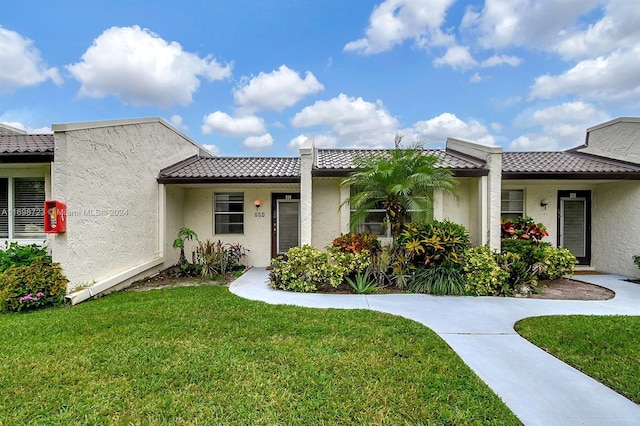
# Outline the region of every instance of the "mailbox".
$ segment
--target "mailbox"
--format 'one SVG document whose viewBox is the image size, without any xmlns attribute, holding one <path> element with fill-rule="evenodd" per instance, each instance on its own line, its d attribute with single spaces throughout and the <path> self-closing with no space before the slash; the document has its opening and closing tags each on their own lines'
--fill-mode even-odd
<svg viewBox="0 0 640 426">
<path fill-rule="evenodd" d="M 66 232 L 66 205 L 60 201 L 54 200 L 48 200 L 44 202 L 44 225 L 45 233 L 52 234 Z"/>
</svg>

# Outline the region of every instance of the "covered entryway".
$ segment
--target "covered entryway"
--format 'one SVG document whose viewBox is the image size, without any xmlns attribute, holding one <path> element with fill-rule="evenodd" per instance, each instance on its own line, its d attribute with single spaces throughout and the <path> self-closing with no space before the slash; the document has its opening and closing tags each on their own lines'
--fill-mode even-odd
<svg viewBox="0 0 640 426">
<path fill-rule="evenodd" d="M 590 265 L 591 259 L 591 191 L 586 190 L 578 191 L 563 190 L 558 192 L 558 246 L 567 248 L 575 255 L 581 265 Z"/>
<path fill-rule="evenodd" d="M 272 218 L 272 245 L 271 254 L 273 258 L 285 253 L 289 249 L 300 245 L 300 193 L 272 193 L 272 210 L 271 214 Z"/>
</svg>

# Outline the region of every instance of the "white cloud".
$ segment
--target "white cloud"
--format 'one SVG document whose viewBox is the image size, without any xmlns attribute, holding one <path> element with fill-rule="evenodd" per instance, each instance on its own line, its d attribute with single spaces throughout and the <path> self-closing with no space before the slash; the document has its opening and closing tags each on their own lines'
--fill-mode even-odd
<svg viewBox="0 0 640 426">
<path fill-rule="evenodd" d="M 428 120 L 419 121 L 414 124 L 411 130 L 414 134 L 414 138 L 428 142 L 444 142 L 448 137 L 471 141 L 491 145 L 495 144 L 495 140 L 486 127 L 476 120 L 471 119 L 467 122 L 462 121 L 455 114 L 449 113 L 443 113 L 438 116 Z"/>
<path fill-rule="evenodd" d="M 386 146 L 392 144 L 398 121 L 390 115 L 380 100 L 374 103 L 358 98 L 349 97 L 343 93 L 327 101 L 317 101 L 312 105 L 306 107 L 296 114 L 291 121 L 294 127 L 306 127 L 321 126 L 326 129 L 331 136 L 337 139 L 342 146 Z"/>
<path fill-rule="evenodd" d="M 267 148 L 272 146 L 274 142 L 272 136 L 268 133 L 258 136 L 253 136 L 247 137 L 243 143 L 244 146 L 251 149 L 256 150 Z"/>
<path fill-rule="evenodd" d="M 448 48 L 446 53 L 441 57 L 434 60 L 433 62 L 435 66 L 449 65 L 454 69 L 465 69 L 473 67 L 477 65 L 477 61 L 472 56 L 469 51 L 468 47 L 455 45 Z"/>
<path fill-rule="evenodd" d="M 482 47 L 489 49 L 499 49 L 511 46 L 525 46 L 552 50 L 562 37 L 575 26 L 576 21 L 599 5 L 602 0 L 567 0 L 563 1 L 551 0 L 485 0 L 483 9 L 479 11 L 468 7 L 462 21 L 461 29 L 471 31 Z"/>
<path fill-rule="evenodd" d="M 587 128 L 610 119 L 606 113 L 590 103 L 575 101 L 553 106 L 544 109 L 522 112 L 514 121 L 514 127 L 532 128 L 536 130 L 526 133 L 515 139 L 509 145 L 509 149 L 518 151 L 527 150 L 537 151 L 542 150 L 553 150 L 566 149 L 583 144 Z"/>
<path fill-rule="evenodd" d="M 178 115 L 173 115 L 169 118 L 172 125 L 173 125 L 177 128 L 183 130 L 188 130 L 188 126 L 183 123 L 183 119 L 182 116 Z"/>
<path fill-rule="evenodd" d="M 189 105 L 192 101 L 192 96 L 199 86 L 201 77 L 211 81 L 228 78 L 231 74 L 231 65 L 222 65 L 210 56 L 202 58 L 195 54 L 183 50 L 180 44 L 174 41 L 169 42 L 147 29 L 142 29 L 138 26 L 130 27 L 113 27 L 104 31 L 83 54 L 80 62 L 67 66 L 68 71 L 82 84 L 78 95 L 82 97 L 102 98 L 108 95 L 114 95 L 124 102 L 136 105 L 149 105 L 163 107 L 168 107 L 174 104 Z"/>
<path fill-rule="evenodd" d="M 304 79 L 295 71 L 283 65 L 270 73 L 262 73 L 251 79 L 243 78 L 238 86 L 234 91 L 234 98 L 237 105 L 248 111 L 267 110 L 273 110 L 280 111 L 295 104 L 308 95 L 322 91 L 324 87 L 311 72 L 307 72 Z"/>
<path fill-rule="evenodd" d="M 494 55 L 489 58 L 481 62 L 481 66 L 486 68 L 487 67 L 491 67 L 498 66 L 503 64 L 507 64 L 514 67 L 519 65 L 522 63 L 522 59 L 518 57 L 514 56 L 502 55 Z"/>
<path fill-rule="evenodd" d="M 640 22 L 640 9 L 637 0 L 611 0 L 605 5 L 602 18 L 584 28 L 578 27 L 561 33 L 559 42 L 554 48 L 564 59 L 576 59 L 606 54 L 618 48 L 623 48 L 640 44 L 640 31 L 638 31 L 638 22 Z"/>
<path fill-rule="evenodd" d="M 338 139 L 334 136 L 330 134 L 301 134 L 292 139 L 288 144 L 289 149 L 297 152 L 304 143 L 309 139 L 313 140 L 314 146 L 318 148 L 335 148 L 338 144 Z"/>
<path fill-rule="evenodd" d="M 37 128 L 26 126 L 21 122 L 11 121 L 0 121 L 0 124 L 4 124 L 11 127 L 21 130 L 25 131 L 29 134 L 52 134 L 53 132 L 50 126 L 45 126 Z"/>
<path fill-rule="evenodd" d="M 216 156 L 219 156 L 221 152 L 219 147 L 217 145 L 213 144 L 202 144 L 202 146 L 212 154 Z"/>
<path fill-rule="evenodd" d="M 32 41 L 23 37 L 19 33 L 0 27 L 0 93 L 10 93 L 21 87 L 38 85 L 49 79 L 53 81 L 56 85 L 60 86 L 63 81 L 56 67 L 48 68 L 42 59 L 39 50 L 35 48 Z"/>
<path fill-rule="evenodd" d="M 615 102 L 636 102 L 640 97 L 640 44 L 634 48 L 627 50 L 617 50 L 607 56 L 584 60 L 562 74 L 554 76 L 548 75 L 538 77 L 531 89 L 530 97 L 547 99 L 559 96 L 570 94 L 589 99 L 605 100 Z"/>
<path fill-rule="evenodd" d="M 482 81 L 482 77 L 479 73 L 475 73 L 471 78 L 470 76 L 469 82 L 474 83 L 478 83 Z"/>
<path fill-rule="evenodd" d="M 432 45 L 444 45 L 450 42 L 451 38 L 441 32 L 440 28 L 446 18 L 446 12 L 453 0 L 386 0 L 375 7 L 369 19 L 370 25 L 365 31 L 365 37 L 348 43 L 344 46 L 344 51 L 349 51 L 367 55 L 386 51 L 407 40 L 413 39 L 416 45 L 422 47 Z"/>
<path fill-rule="evenodd" d="M 205 116 L 203 119 L 202 133 L 206 135 L 214 132 L 226 136 L 255 136 L 266 132 L 266 128 L 263 119 L 253 115 L 237 117 L 232 117 L 225 113 L 220 111 L 216 111 Z"/>
</svg>

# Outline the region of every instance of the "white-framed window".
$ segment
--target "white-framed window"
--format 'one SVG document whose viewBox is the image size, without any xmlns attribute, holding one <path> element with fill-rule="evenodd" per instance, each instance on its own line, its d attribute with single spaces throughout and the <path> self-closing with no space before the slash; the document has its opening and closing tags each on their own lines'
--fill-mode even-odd
<svg viewBox="0 0 640 426">
<path fill-rule="evenodd" d="M 520 189 L 501 190 L 501 220 L 515 220 L 525 215 L 524 208 L 524 190 Z"/>
<path fill-rule="evenodd" d="M 0 181 L 0 238 L 9 239 L 27 239 L 44 238 L 44 217 L 45 183 L 44 177 L 2 177 Z"/>
<path fill-rule="evenodd" d="M 388 225 L 386 218 L 386 210 L 382 206 L 382 202 L 377 202 L 375 208 L 367 210 L 367 213 L 364 219 L 358 225 L 355 231 L 359 233 L 366 232 L 370 232 L 382 238 L 389 238 L 392 236 L 390 227 Z M 404 223 L 411 223 L 411 217 L 410 212 L 406 212 L 404 220 Z M 351 186 L 350 191 L 351 196 L 357 193 L 357 188 Z M 351 208 L 350 214 L 353 215 L 355 209 Z M 433 213 L 431 210 L 430 216 L 432 219 Z"/>
<path fill-rule="evenodd" d="M 215 234 L 244 234 L 244 193 L 240 192 L 236 193 L 214 193 L 214 226 Z"/>
</svg>

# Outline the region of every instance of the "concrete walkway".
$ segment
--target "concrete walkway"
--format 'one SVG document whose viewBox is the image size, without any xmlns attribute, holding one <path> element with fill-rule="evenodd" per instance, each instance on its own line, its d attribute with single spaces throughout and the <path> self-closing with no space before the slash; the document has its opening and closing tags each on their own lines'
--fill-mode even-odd
<svg viewBox="0 0 640 426">
<path fill-rule="evenodd" d="M 625 282 L 623 277 L 608 275 L 592 275 L 580 276 L 580 280 L 609 288 L 616 292 L 616 298 L 605 301 L 572 301 L 487 297 L 460 297 L 407 294 L 373 295 L 334 295 L 293 293 L 268 288 L 268 272 L 262 268 L 252 268 L 230 286 L 230 292 L 245 298 L 275 304 L 286 304 L 314 308 L 368 309 L 394 314 L 420 322 L 440 335 L 476 373 L 497 394 L 525 425 L 640 425 L 640 406 L 634 403 L 533 345 L 518 335 L 513 328 L 515 322 L 526 317 L 563 314 L 640 315 L 640 285 Z"/>
</svg>

